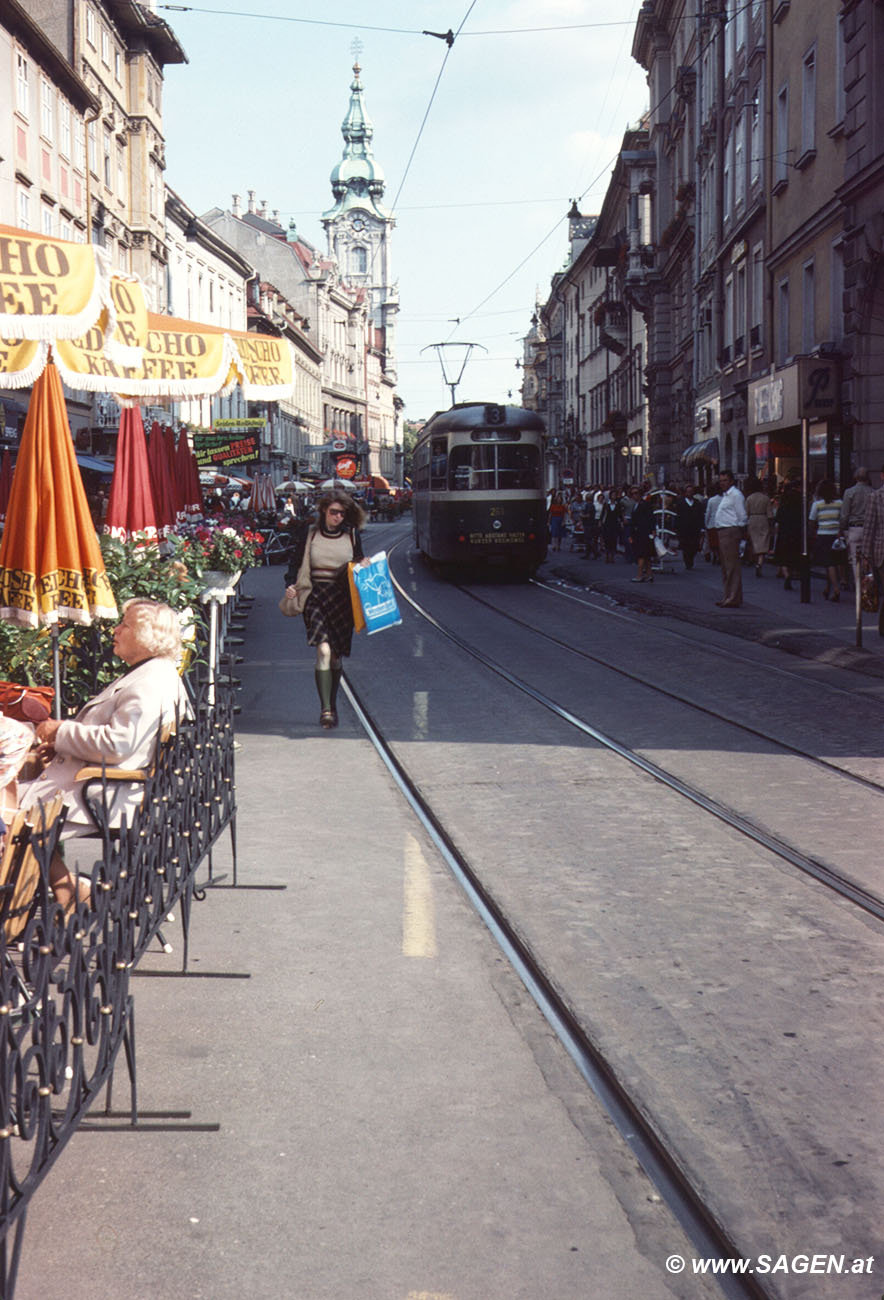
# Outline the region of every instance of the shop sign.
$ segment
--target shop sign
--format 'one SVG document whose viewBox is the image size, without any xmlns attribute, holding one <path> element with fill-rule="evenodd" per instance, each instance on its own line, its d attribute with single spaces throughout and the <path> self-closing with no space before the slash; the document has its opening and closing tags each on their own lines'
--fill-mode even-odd
<svg viewBox="0 0 884 1300">
<path fill-rule="evenodd" d="M 799 378 L 799 417 L 803 419 L 828 419 L 837 416 L 840 411 L 840 384 L 839 367 L 835 360 L 823 358 L 803 358 L 798 362 Z"/>
<path fill-rule="evenodd" d="M 336 464 L 336 476 L 343 479 L 353 479 L 357 472 L 357 464 L 355 459 L 349 456 L 338 458 Z"/>
<path fill-rule="evenodd" d="M 198 465 L 202 468 L 219 468 L 259 460 L 258 434 L 244 432 L 237 434 L 228 430 L 221 434 L 196 432 L 192 434 L 194 454 Z"/>
<path fill-rule="evenodd" d="M 755 425 L 778 424 L 782 422 L 784 414 L 784 382 L 782 377 L 775 377 L 759 383 L 755 386 L 753 394 Z"/>
</svg>

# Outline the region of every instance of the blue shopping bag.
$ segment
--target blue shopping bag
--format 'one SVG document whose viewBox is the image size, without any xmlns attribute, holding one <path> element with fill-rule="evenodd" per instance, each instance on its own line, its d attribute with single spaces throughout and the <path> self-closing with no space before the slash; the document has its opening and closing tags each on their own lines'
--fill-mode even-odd
<svg viewBox="0 0 884 1300">
<path fill-rule="evenodd" d="M 367 565 L 358 566 L 353 569 L 353 579 L 360 599 L 368 635 L 402 623 L 392 583 L 386 553 L 382 551 L 371 557 Z"/>
</svg>

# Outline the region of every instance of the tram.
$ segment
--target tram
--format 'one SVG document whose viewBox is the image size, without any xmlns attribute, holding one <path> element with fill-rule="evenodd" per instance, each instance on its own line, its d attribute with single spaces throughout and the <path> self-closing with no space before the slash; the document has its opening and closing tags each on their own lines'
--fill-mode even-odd
<svg viewBox="0 0 884 1300">
<path fill-rule="evenodd" d="M 414 450 L 412 474 L 414 543 L 424 556 L 438 566 L 496 565 L 525 578 L 534 574 L 546 555 L 547 536 L 543 465 L 544 421 L 534 412 L 508 405 L 461 403 L 433 416 L 424 427 Z"/>
</svg>

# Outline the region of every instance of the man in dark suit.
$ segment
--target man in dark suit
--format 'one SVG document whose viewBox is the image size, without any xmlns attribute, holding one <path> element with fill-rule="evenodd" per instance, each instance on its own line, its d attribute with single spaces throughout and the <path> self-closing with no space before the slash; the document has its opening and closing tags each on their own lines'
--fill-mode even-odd
<svg viewBox="0 0 884 1300">
<path fill-rule="evenodd" d="M 881 469 L 882 485 L 868 496 L 860 550 L 864 563 L 877 574 L 879 597 L 884 590 L 884 467 Z M 879 635 L 884 637 L 884 599 L 880 601 L 879 624 Z"/>
<path fill-rule="evenodd" d="M 676 505 L 675 529 L 686 569 L 692 569 L 695 556 L 700 547 L 705 517 L 705 503 L 695 496 L 696 489 L 694 483 L 687 483 Z"/>
</svg>

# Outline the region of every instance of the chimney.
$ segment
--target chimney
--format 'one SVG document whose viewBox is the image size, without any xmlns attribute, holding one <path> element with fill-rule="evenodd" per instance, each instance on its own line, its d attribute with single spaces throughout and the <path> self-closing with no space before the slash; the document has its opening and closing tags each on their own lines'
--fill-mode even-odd
<svg viewBox="0 0 884 1300">
<path fill-rule="evenodd" d="M 233 216 L 238 218 L 241 217 L 241 196 L 238 194 L 232 194 L 233 201 L 232 212 Z"/>
<path fill-rule="evenodd" d="M 255 191 L 252 190 L 247 191 L 248 197 L 248 214 L 255 215 L 256 211 L 255 204 Z"/>
<path fill-rule="evenodd" d="M 272 217 L 273 221 L 276 225 L 280 225 L 280 213 L 278 209 L 274 209 L 272 213 Z"/>
<path fill-rule="evenodd" d="M 258 214 L 262 219 L 266 219 L 267 215 L 267 201 L 262 199 L 260 208 Z"/>
</svg>

